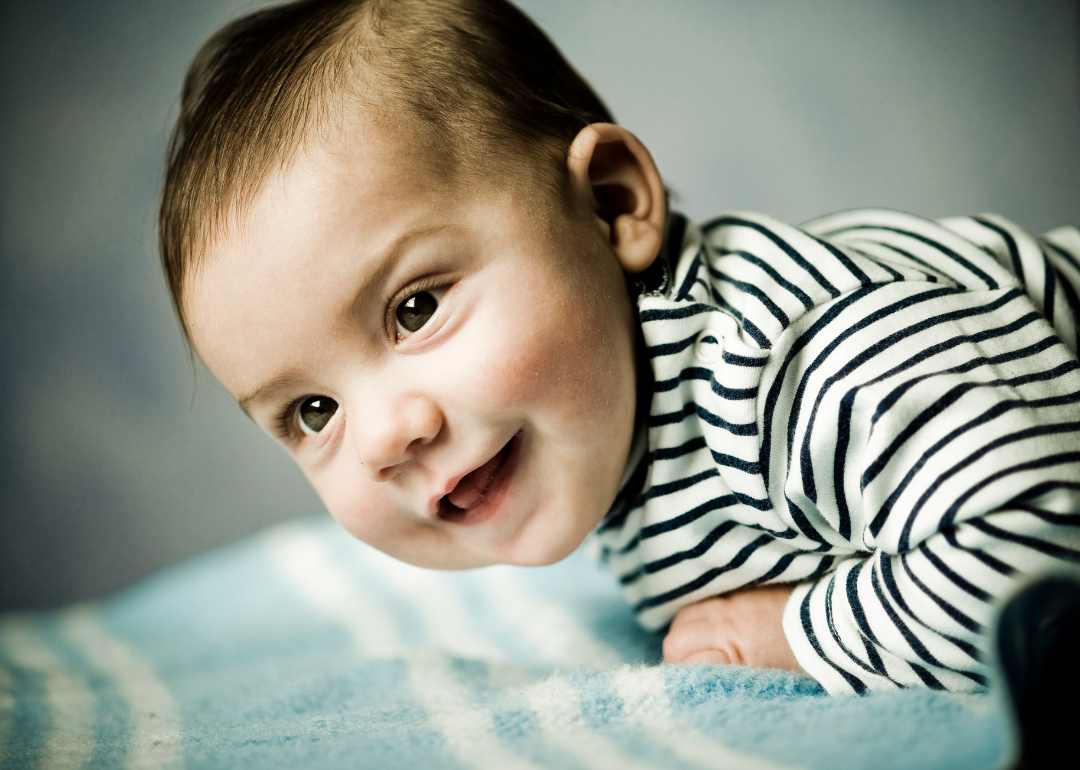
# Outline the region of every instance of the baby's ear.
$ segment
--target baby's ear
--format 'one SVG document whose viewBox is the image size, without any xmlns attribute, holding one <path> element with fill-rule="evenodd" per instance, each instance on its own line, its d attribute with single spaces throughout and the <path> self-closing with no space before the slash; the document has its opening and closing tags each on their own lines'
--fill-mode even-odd
<svg viewBox="0 0 1080 770">
<path fill-rule="evenodd" d="M 664 187 L 657 167 L 646 147 L 628 130 L 614 124 L 596 123 L 587 126 L 576 136 L 568 152 L 567 162 L 574 194 L 581 200 L 589 202 L 596 216 L 605 227 L 610 243 L 624 272 L 637 273 L 649 267 L 660 252 L 666 209 Z"/>
</svg>

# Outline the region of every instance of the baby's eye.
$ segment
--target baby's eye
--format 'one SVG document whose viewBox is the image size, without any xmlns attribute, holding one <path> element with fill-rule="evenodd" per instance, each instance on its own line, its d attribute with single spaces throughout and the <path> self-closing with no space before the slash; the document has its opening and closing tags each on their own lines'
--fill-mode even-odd
<svg viewBox="0 0 1080 770">
<path fill-rule="evenodd" d="M 399 336 L 406 336 L 417 331 L 427 323 L 437 310 L 439 301 L 445 293 L 445 289 L 432 289 L 419 292 L 410 296 L 398 305 L 395 312 Z"/>
<path fill-rule="evenodd" d="M 305 434 L 312 435 L 319 433 L 327 424 L 338 409 L 337 402 L 325 396 L 313 396 L 304 400 L 299 407 L 298 414 L 300 427 Z"/>
</svg>

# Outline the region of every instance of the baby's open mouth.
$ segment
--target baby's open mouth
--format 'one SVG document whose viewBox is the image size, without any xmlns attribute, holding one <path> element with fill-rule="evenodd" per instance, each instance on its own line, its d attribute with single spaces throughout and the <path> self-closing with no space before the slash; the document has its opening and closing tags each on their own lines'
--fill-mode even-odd
<svg viewBox="0 0 1080 770">
<path fill-rule="evenodd" d="M 484 498 L 492 482 L 510 455 L 514 441 L 512 438 L 495 456 L 462 478 L 453 489 L 441 499 L 439 509 L 439 518 L 453 521 L 462 518 L 469 510 L 479 504 Z"/>
</svg>

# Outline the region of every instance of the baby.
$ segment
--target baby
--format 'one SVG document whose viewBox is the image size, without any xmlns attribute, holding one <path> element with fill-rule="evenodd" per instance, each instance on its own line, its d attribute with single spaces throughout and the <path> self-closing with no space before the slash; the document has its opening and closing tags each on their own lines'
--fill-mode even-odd
<svg viewBox="0 0 1080 770">
<path fill-rule="evenodd" d="M 161 247 L 174 304 L 194 349 L 248 415 L 293 455 L 336 519 L 358 538 L 401 560 L 439 569 L 556 563 L 591 537 L 646 628 L 667 631 L 663 654 L 672 662 L 726 662 L 806 671 L 834 693 L 918 685 L 966 692 L 984 687 L 994 603 L 1025 577 L 1080 558 L 1080 370 L 1075 354 L 1080 316 L 1080 232 L 1062 228 L 1037 241 L 1006 220 L 988 216 L 935 222 L 888 211 L 850 211 L 795 228 L 756 214 L 727 215 L 697 227 L 667 208 L 662 177 L 642 142 L 614 123 L 603 104 L 532 22 L 503 0 L 323 0 L 260 11 L 227 26 L 202 49 L 189 72 L 170 155 L 161 211 Z"/>
</svg>

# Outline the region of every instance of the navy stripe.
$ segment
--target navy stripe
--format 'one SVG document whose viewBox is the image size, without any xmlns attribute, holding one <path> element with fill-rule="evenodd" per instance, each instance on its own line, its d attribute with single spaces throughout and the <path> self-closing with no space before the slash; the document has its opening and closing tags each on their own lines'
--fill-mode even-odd
<svg viewBox="0 0 1080 770">
<path fill-rule="evenodd" d="M 772 580 L 780 576 L 800 554 L 797 552 L 789 552 L 782 557 L 764 574 L 746 583 L 745 587 L 750 587 L 762 584 Z"/>
<path fill-rule="evenodd" d="M 1074 563 L 1080 563 L 1080 551 L 1062 546 L 1046 541 L 1001 529 L 991 524 L 984 519 L 972 519 L 965 523 L 993 537 L 1018 544 L 1052 557 Z"/>
<path fill-rule="evenodd" d="M 713 276 L 758 299 L 780 324 L 785 327 L 791 323 L 787 315 L 764 291 L 750 283 L 733 278 L 709 265 L 709 271 Z"/>
<path fill-rule="evenodd" d="M 1028 346 L 989 357 L 976 357 L 956 366 L 911 378 L 898 386 L 880 401 L 871 418 L 871 425 L 875 425 L 882 415 L 898 401 L 900 397 L 914 386 L 933 377 L 966 373 L 983 366 L 995 366 L 1039 354 L 1059 343 L 1060 339 L 1055 336 L 1048 336 Z M 1003 327 L 998 327 L 968 336 L 956 336 L 913 356 L 902 364 L 866 384 L 875 384 L 948 350 L 965 343 L 976 344 L 999 337 L 1008 336 L 1039 320 L 1038 313 L 1030 313 Z"/>
<path fill-rule="evenodd" d="M 845 594 L 848 605 L 852 612 L 852 616 L 863 635 L 876 647 L 884 647 L 877 638 L 869 624 L 858 593 L 858 578 L 864 567 L 869 566 L 869 561 L 865 560 L 853 566 L 849 571 L 845 583 Z M 884 667 L 876 653 L 872 662 L 876 667 L 880 665 L 880 670 L 884 673 Z"/>
<path fill-rule="evenodd" d="M 1076 344 L 1080 345 L 1080 298 L 1071 282 L 1063 275 L 1059 274 L 1056 267 L 1053 267 L 1058 278 L 1067 303 L 1071 309 L 1074 321 L 1074 337 Z M 1046 252 L 1047 247 L 1059 255 L 1075 268 L 1080 270 L 1080 265 L 1076 265 L 1078 261 L 1065 251 L 1048 241 L 1039 241 L 1044 257 L 1049 261 L 1049 256 Z"/>
<path fill-rule="evenodd" d="M 853 253 L 858 255 L 869 261 L 873 262 L 875 266 L 887 272 L 893 281 L 906 281 L 904 274 L 894 268 L 883 260 L 877 258 L 861 249 L 855 247 L 850 244 L 845 244 L 845 248 Z M 918 271 L 926 282 L 937 283 L 937 278 L 924 271 Z"/>
<path fill-rule="evenodd" d="M 851 419 L 855 401 L 861 389 L 881 382 L 929 358 L 964 342 L 981 342 L 997 336 L 1001 333 L 1010 333 L 1021 327 L 1021 321 L 1028 319 L 1025 324 L 1038 319 L 1037 314 L 1032 313 L 1006 327 L 1007 332 L 996 329 L 967 336 L 957 336 L 910 357 L 899 365 L 878 377 L 851 388 L 842 398 L 839 408 L 833 467 L 834 498 L 837 506 L 838 521 L 837 528 L 840 535 L 847 540 L 851 535 L 851 518 L 846 494 L 844 494 L 847 456 L 850 441 Z M 935 373 L 911 379 L 896 388 L 880 402 L 871 419 L 872 427 L 881 415 L 912 386 Z M 1019 351 L 1014 351 L 988 359 L 975 359 L 969 363 L 971 368 L 991 362 L 997 363 L 1017 357 L 1021 357 L 1034 348 L 1038 352 L 1058 342 L 1057 338 L 1047 337 L 1042 342 Z M 966 364 L 945 371 L 953 374 L 966 369 Z"/>
<path fill-rule="evenodd" d="M 915 654 L 922 660 L 935 667 L 951 670 L 936 659 L 901 619 L 882 589 L 879 572 L 872 564 L 870 574 L 870 582 L 879 604 Z M 913 662 L 908 662 L 923 681 L 924 685 L 932 689 L 941 690 L 946 689 L 936 678 Z"/>
<path fill-rule="evenodd" d="M 659 595 L 648 597 L 638 602 L 633 609 L 637 614 L 647 609 L 667 603 L 693 592 L 707 585 L 722 574 L 738 568 L 757 550 L 773 541 L 769 535 L 761 535 L 756 540 L 740 549 L 727 564 L 710 569 L 704 572 L 695 579 L 683 585 Z"/>
<path fill-rule="evenodd" d="M 1054 268 L 1047 258 L 1044 251 L 1040 250 L 1043 262 L 1044 281 L 1043 290 L 1043 300 L 1041 308 L 1042 313 L 1050 324 L 1054 326 L 1056 299 L 1056 272 Z"/>
<path fill-rule="evenodd" d="M 751 221 L 733 217 L 720 217 L 709 222 L 705 227 L 711 230 L 718 226 L 731 225 L 743 227 L 757 231 L 773 242 L 796 264 L 808 273 L 814 280 L 820 286 L 834 298 L 840 297 L 841 292 L 801 254 L 777 234 L 763 225 Z"/>
<path fill-rule="evenodd" d="M 664 558 L 644 563 L 641 568 L 645 573 L 652 574 L 671 567 L 689 559 L 696 559 L 708 552 L 722 537 L 735 529 L 738 525 L 733 521 L 726 521 L 716 527 L 691 548 L 669 554 Z"/>
<path fill-rule="evenodd" d="M 676 293 L 676 299 L 679 300 L 685 299 L 691 296 L 691 290 L 694 284 L 698 279 L 698 274 L 703 262 L 703 253 L 700 249 L 691 262 L 682 284 Z"/>
<path fill-rule="evenodd" d="M 659 448 L 652 453 L 652 459 L 656 461 L 661 461 L 675 459 L 686 455 L 706 447 L 706 442 L 704 437 L 699 436 L 689 439 L 679 446 L 673 447 Z"/>
<path fill-rule="evenodd" d="M 835 579 L 828 581 L 826 586 L 825 603 L 825 613 L 826 625 L 834 641 L 853 663 L 869 673 L 881 676 L 887 676 L 886 670 L 876 649 L 868 643 L 866 638 L 862 636 L 863 646 L 870 664 L 865 662 L 848 648 L 842 639 L 835 623 L 834 608 L 835 604 L 834 599 Z"/>
<path fill-rule="evenodd" d="M 636 499 L 632 508 L 638 507 L 648 500 L 665 496 L 691 487 L 710 478 L 718 477 L 720 475 L 717 469 L 711 468 L 702 472 L 667 483 L 653 485 Z"/>
<path fill-rule="evenodd" d="M 916 519 L 929 498 L 948 480 L 989 453 L 1009 444 L 1032 438 L 1080 431 L 1080 423 L 1073 422 L 1061 424 L 1043 425 L 1008 434 L 986 444 L 940 474 L 922 494 L 910 510 L 899 539 L 900 550 L 908 550 L 910 533 Z M 1000 403 L 989 409 L 980 416 L 951 432 L 925 452 L 888 497 L 871 522 L 870 529 L 876 535 L 896 500 L 903 492 L 916 474 L 933 456 L 958 436 L 979 425 L 984 424 L 1013 409 L 1032 405 L 1018 400 L 1013 402 Z M 1080 397 L 1074 396 L 1041 399 L 1042 405 L 1080 402 Z"/>
<path fill-rule="evenodd" d="M 1059 246 L 1046 238 L 1039 238 L 1037 242 L 1050 248 L 1059 255 L 1075 269 L 1080 272 L 1080 257 Z"/>
<path fill-rule="evenodd" d="M 865 316 L 855 323 L 844 328 L 817 356 L 803 371 L 796 391 L 787 425 L 787 466 L 791 467 L 795 435 L 804 398 L 811 377 L 829 358 L 838 347 L 854 335 L 877 322 L 922 303 L 955 293 L 953 288 L 934 288 L 892 303 Z M 940 316 L 915 325 L 892 335 L 866 349 L 840 372 L 853 370 L 864 361 L 878 354 L 896 341 L 942 321 Z M 801 454 L 801 469 L 803 490 L 811 500 L 816 500 L 816 490 L 808 447 L 805 442 Z M 823 388 L 812 407 L 808 430 L 803 441 L 809 443 L 815 413 L 824 394 Z M 883 288 L 889 284 L 873 285 L 872 290 Z M 963 311 L 955 311 L 944 316 L 950 317 Z M 828 382 L 835 382 L 838 376 L 834 375 Z"/>
<path fill-rule="evenodd" d="M 956 385 L 910 420 L 888 446 L 868 465 L 861 478 L 860 486 L 864 489 L 879 475 L 904 444 L 935 418 L 939 416 L 969 392 L 985 388 L 1013 390 L 1024 385 L 1056 379 L 1080 368 L 1080 364 L 1073 361 L 1068 361 L 1051 370 L 1018 376 L 1012 378 L 990 380 L 983 382 L 967 382 Z M 1006 404 L 1025 405 L 1033 402 L 1020 399 L 1000 401 L 994 408 L 1001 408 Z M 1079 398 L 1075 393 L 1073 399 Z"/>
<path fill-rule="evenodd" d="M 1010 576 L 1016 572 L 1015 568 L 991 555 L 981 548 L 963 545 L 957 540 L 955 527 L 946 530 L 942 533 L 947 541 L 953 548 L 964 551 L 980 561 L 987 566 L 1005 576 Z"/>
<path fill-rule="evenodd" d="M 649 428 L 679 423 L 688 417 L 695 415 L 712 426 L 721 428 L 735 435 L 742 436 L 751 436 L 757 434 L 757 426 L 755 422 L 743 423 L 733 423 L 715 414 L 692 401 L 684 403 L 682 410 L 648 416 L 647 424 Z"/>
<path fill-rule="evenodd" d="M 849 306 L 855 303 L 873 289 L 868 287 L 857 290 L 850 295 L 830 305 L 826 312 L 805 332 L 797 337 L 790 346 L 787 356 L 773 380 L 766 398 L 762 424 L 762 441 L 760 455 L 764 482 L 768 485 L 770 481 L 770 458 L 774 417 L 779 399 L 784 387 L 785 374 L 794 361 L 798 359 L 804 347 L 823 329 Z"/>
<path fill-rule="evenodd" d="M 990 475 L 974 485 L 956 499 L 945 512 L 941 518 L 940 530 L 952 525 L 961 507 L 973 496 L 983 489 L 1003 478 L 1030 470 L 1050 468 L 1055 466 L 1068 465 L 1080 462 L 1080 450 L 1049 455 L 1030 461 L 1008 467 Z M 1030 431 L 1021 431 L 1025 433 Z"/>
<path fill-rule="evenodd" d="M 1049 524 L 1059 526 L 1080 527 L 1080 511 L 1065 513 L 1058 513 L 1028 506 L 1010 504 L 1009 507 L 1018 510 L 1023 511 Z M 1066 488 L 1075 490 L 1080 489 L 1080 484 L 1076 483 L 1056 482 L 1047 482 L 1037 485 L 1033 489 L 1039 488 L 1039 497 L 1049 491 Z M 1030 496 L 1025 493 L 1024 497 Z"/>
<path fill-rule="evenodd" d="M 800 466 L 805 493 L 812 500 L 816 500 L 816 483 L 814 478 L 811 451 L 811 442 L 819 408 L 825 397 L 833 386 L 870 360 L 911 336 L 918 334 L 937 325 L 950 322 L 995 309 L 1005 301 L 1004 297 L 983 308 L 971 308 L 940 314 L 896 332 L 866 348 L 827 379 L 819 389 L 808 419 L 808 425 L 804 433 L 800 456 Z M 856 330 L 860 329 L 870 322 L 860 322 L 848 332 L 838 336 L 834 343 L 824 350 L 806 371 L 800 384 L 800 393 L 813 371 L 820 366 L 832 351 Z M 884 309 L 896 308 L 889 315 L 919 301 L 925 295 L 916 295 L 911 303 L 897 303 Z M 791 450 L 790 443 L 794 437 L 794 419 L 789 425 L 789 466 Z M 838 490 L 835 497 L 839 498 L 843 495 Z M 842 482 L 835 490 L 843 489 Z M 801 399 L 797 397 L 796 404 L 801 403 Z M 795 408 L 795 420 L 799 417 Z"/>
<path fill-rule="evenodd" d="M 982 602 L 991 602 L 994 597 L 986 591 L 976 586 L 961 576 L 945 564 L 943 560 L 931 551 L 927 544 L 924 540 L 917 545 L 918 550 L 934 567 L 959 588 Z"/>
<path fill-rule="evenodd" d="M 710 450 L 713 459 L 719 466 L 733 468 L 749 474 L 759 475 L 761 470 L 759 461 L 745 460 L 725 453 L 721 453 L 714 450 Z"/>
<path fill-rule="evenodd" d="M 952 604 L 938 595 L 920 580 L 908 562 L 907 554 L 900 554 L 899 558 L 902 566 L 909 579 L 932 601 L 957 623 L 969 631 L 976 634 L 982 634 L 985 630 L 982 625 L 961 611 Z M 950 638 L 951 641 L 970 655 L 977 661 L 981 659 L 981 653 L 974 646 L 960 640 Z M 909 615 L 915 617 L 914 613 L 907 608 L 891 575 L 891 565 L 889 579 L 890 591 Z M 890 559 L 884 559 L 883 564 L 888 563 Z"/>
<path fill-rule="evenodd" d="M 794 522 L 798 528 L 806 537 L 823 545 L 827 545 L 825 539 L 810 522 L 808 517 L 797 504 L 785 494 L 785 500 L 788 512 Z"/>
<path fill-rule="evenodd" d="M 710 285 L 709 289 L 711 297 L 721 308 L 725 309 L 735 317 L 743 331 L 752 337 L 759 346 L 763 348 L 771 348 L 772 344 L 771 340 L 737 308 L 727 301 L 723 296 L 715 287 Z"/>
<path fill-rule="evenodd" d="M 762 351 L 760 357 L 754 357 L 735 354 L 725 350 L 722 355 L 722 360 L 726 363 L 734 365 L 752 368 L 761 368 L 768 362 L 768 353 L 766 349 Z"/>
<path fill-rule="evenodd" d="M 814 586 L 806 595 L 800 607 L 800 619 L 804 634 L 820 659 L 824 661 L 836 671 L 852 688 L 859 695 L 867 694 L 868 688 L 864 683 L 854 675 L 839 666 L 827 657 L 818 640 L 814 631 L 809 607 L 810 603 L 810 598 L 818 586 Z"/>
<path fill-rule="evenodd" d="M 954 278 L 948 276 L 924 260 L 908 251 L 890 243 L 865 239 L 865 242 L 874 244 L 887 249 L 917 264 L 923 268 L 922 272 L 928 282 L 935 283 L 941 280 L 946 280 L 951 284 L 957 286 L 957 288 L 966 289 L 966 286 L 957 282 Z"/>
<path fill-rule="evenodd" d="M 707 501 L 682 514 L 665 521 L 643 527 L 640 532 L 640 539 L 646 539 L 678 529 L 691 523 L 712 511 L 732 506 L 738 503 L 737 497 L 731 493 Z"/>
<path fill-rule="evenodd" d="M 848 255 L 844 254 L 842 250 L 822 239 L 814 236 L 810 236 L 821 246 L 827 250 L 859 281 L 860 285 L 868 285 L 873 282 L 869 276 L 862 271 Z"/>
<path fill-rule="evenodd" d="M 1013 272 L 1023 285 L 1027 283 L 1022 262 L 1017 245 L 1014 239 L 1008 231 L 978 216 L 973 216 L 971 219 L 986 228 L 998 234 L 1005 244 L 1010 256 Z"/>
<path fill-rule="evenodd" d="M 717 379 L 713 370 L 702 367 L 689 367 L 682 370 L 676 378 L 654 382 L 653 393 L 666 392 L 674 389 L 682 382 L 692 380 L 708 381 L 714 394 L 722 398 L 730 400 L 742 400 L 756 398 L 757 388 L 729 388 L 720 384 Z"/>
<path fill-rule="evenodd" d="M 726 255 L 735 255 L 763 270 L 775 282 L 795 297 L 806 310 L 814 308 L 814 301 L 801 288 L 785 279 L 766 261 L 746 251 L 731 251 L 720 249 L 719 253 Z"/>
<path fill-rule="evenodd" d="M 872 230 L 890 232 L 906 236 L 930 246 L 956 262 L 984 282 L 987 288 L 992 290 L 1000 288 L 998 284 L 986 273 L 970 261 L 955 251 L 941 243 L 915 232 L 893 227 L 878 225 L 855 225 L 832 231 L 829 235 L 837 233 L 864 230 Z"/>
<path fill-rule="evenodd" d="M 658 321 L 677 320 L 695 316 L 704 313 L 713 313 L 718 312 L 716 308 L 710 305 L 701 303 L 690 303 L 673 308 L 661 309 L 647 309 L 639 313 L 639 321 L 643 324 Z"/>
<path fill-rule="evenodd" d="M 654 358 L 676 354 L 685 350 L 695 343 L 698 333 L 693 334 L 676 342 L 664 343 L 647 347 L 646 352 L 650 358 Z"/>
<path fill-rule="evenodd" d="M 976 662 L 980 661 L 981 653 L 974 645 L 932 627 L 917 616 L 908 604 L 899 588 L 893 573 L 892 558 L 886 557 L 878 560 L 881 579 L 895 603 L 905 614 L 924 628 L 952 643 L 969 655 Z M 901 554 L 902 564 L 910 579 L 918 585 L 929 598 L 961 625 L 976 633 L 980 633 L 983 629 L 980 625 L 929 590 L 912 572 Z M 944 667 L 957 673 L 956 668 Z"/>
</svg>

